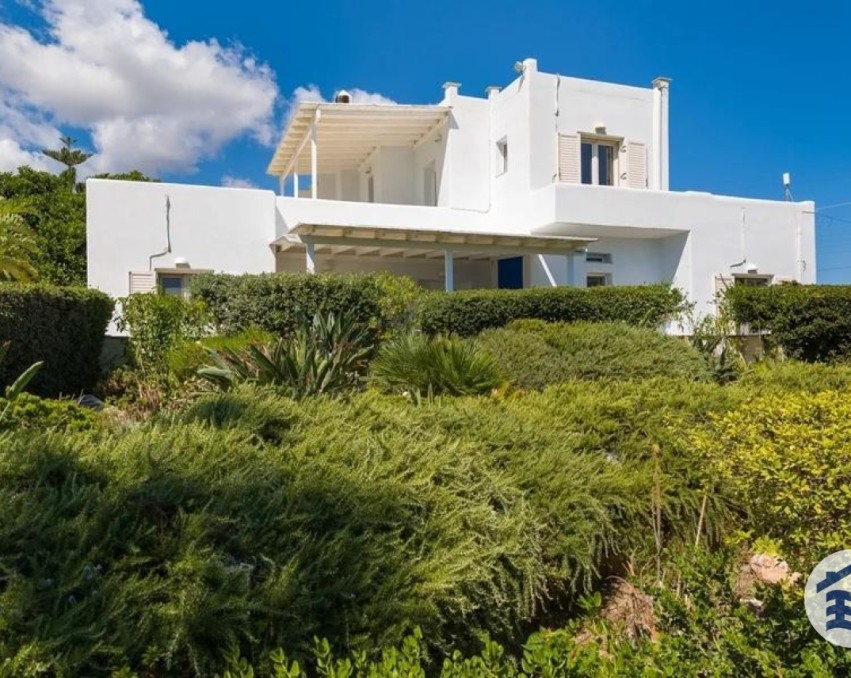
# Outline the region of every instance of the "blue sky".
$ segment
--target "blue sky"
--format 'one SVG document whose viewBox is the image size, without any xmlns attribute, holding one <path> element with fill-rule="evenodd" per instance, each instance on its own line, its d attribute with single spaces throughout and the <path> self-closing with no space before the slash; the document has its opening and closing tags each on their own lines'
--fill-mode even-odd
<svg viewBox="0 0 851 678">
<path fill-rule="evenodd" d="M 198 133 L 181 158 L 159 158 L 155 149 L 139 154 L 123 140 L 130 136 L 149 142 L 162 132 L 151 120 L 128 127 L 126 110 L 101 112 L 108 122 L 85 109 L 64 115 L 68 102 L 53 91 L 22 97 L 16 112 L 35 117 L 44 128 L 71 129 L 93 148 L 104 145 L 100 168 L 119 170 L 119 162 L 160 163 L 163 179 L 218 184 L 226 177 L 273 189 L 275 181 L 264 176 L 270 141 L 279 133 L 295 89 L 315 85 L 328 97 L 338 88 L 359 88 L 407 104 L 439 101 L 444 80 L 460 81 L 464 93 L 481 94 L 488 84 L 504 85 L 513 78 L 512 63 L 525 57 L 536 57 L 543 71 L 645 86 L 657 75 L 671 76 L 671 188 L 782 199 L 781 173 L 792 172 L 794 198 L 815 200 L 820 207 L 851 201 L 851 127 L 847 124 L 850 87 L 847 28 L 851 23 L 851 3 L 835 0 L 807 2 L 739 0 L 696 3 L 677 1 L 625 0 L 516 2 L 437 0 L 427 3 L 358 1 L 209 3 L 192 0 L 144 0 L 140 11 L 176 50 L 193 41 L 241 58 L 239 74 L 249 85 L 222 72 L 223 90 L 240 91 L 239 105 L 225 106 L 217 122 L 196 111 L 185 123 Z M 0 0 L 0 26 L 22 28 L 43 44 L 74 40 L 73 29 L 85 30 L 68 6 L 98 5 L 98 22 L 112 11 L 133 15 L 138 0 L 48 0 L 44 3 Z M 817 218 L 818 274 L 820 282 L 851 282 L 851 207 L 821 212 Z M 19 136 L 19 151 L 32 150 L 36 133 Z M 194 101 L 209 97 L 213 108 L 223 100 L 199 91 Z M 66 23 L 59 25 L 49 12 L 65 12 Z M 198 148 L 210 138 L 211 157 Z M 222 130 L 216 124 L 232 119 L 236 122 Z M 6 87 L 19 89 L 7 72 Z M 252 111 L 250 101 L 266 102 Z M 4 127 L 0 106 L 0 145 Z M 5 81 L 0 57 L 0 87 Z M 180 140 L 181 127 L 171 131 Z"/>
</svg>

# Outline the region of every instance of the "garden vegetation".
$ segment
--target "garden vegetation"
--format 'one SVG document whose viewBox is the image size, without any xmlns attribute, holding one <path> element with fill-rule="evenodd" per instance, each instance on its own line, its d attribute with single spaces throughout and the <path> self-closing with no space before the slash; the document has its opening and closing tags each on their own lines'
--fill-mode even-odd
<svg viewBox="0 0 851 678">
<path fill-rule="evenodd" d="M 691 342 L 662 335 L 653 328 L 672 318 L 682 299 L 668 288 L 432 294 L 389 276 L 267 276 L 200 276 L 192 302 L 147 294 L 120 302 L 120 323 L 131 332 L 128 364 L 102 384 L 103 412 L 20 392 L 24 373 L 34 388 L 41 373 L 21 358 L 4 372 L 0 456 L 0 675 L 436 676 L 843 675 L 851 671 L 848 654 L 823 641 L 805 620 L 801 579 L 790 575 L 774 585 L 754 580 L 749 566 L 756 555 L 787 561 L 790 571 L 806 572 L 847 536 L 851 469 L 844 461 L 851 372 L 828 350 L 829 365 L 770 358 L 734 369 L 716 350 L 722 343 L 701 336 Z M 66 301 L 68 314 L 102 335 L 112 304 L 95 293 L 0 286 L 0 309 Z M 55 352 L 63 333 L 29 342 Z"/>
</svg>

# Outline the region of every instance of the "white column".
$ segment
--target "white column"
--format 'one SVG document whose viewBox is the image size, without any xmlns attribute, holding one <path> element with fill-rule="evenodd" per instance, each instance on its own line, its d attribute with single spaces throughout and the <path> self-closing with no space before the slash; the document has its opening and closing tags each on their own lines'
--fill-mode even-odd
<svg viewBox="0 0 851 678">
<path fill-rule="evenodd" d="M 294 168 L 293 175 L 293 197 L 299 197 L 299 177 L 298 170 Z"/>
<path fill-rule="evenodd" d="M 454 291 L 454 261 L 453 252 L 450 250 L 445 250 L 445 255 L 444 259 L 445 267 L 445 291 L 450 292 Z"/>
<path fill-rule="evenodd" d="M 305 243 L 306 267 L 306 272 L 310 274 L 315 274 L 316 270 L 316 260 L 315 245 L 312 241 L 308 240 Z"/>
<path fill-rule="evenodd" d="M 315 118 L 311 126 L 311 135 L 310 139 L 311 155 L 311 197 L 315 200 L 318 196 L 318 154 L 316 134 L 317 118 Z"/>
<path fill-rule="evenodd" d="M 587 274 L 586 249 L 575 250 L 571 255 L 569 263 L 570 273 L 570 285 L 576 287 L 587 287 Z"/>
<path fill-rule="evenodd" d="M 653 80 L 654 91 L 653 96 L 653 166 L 651 188 L 664 191 L 669 190 L 669 143 L 668 106 L 670 79 L 665 77 L 660 77 Z"/>
<path fill-rule="evenodd" d="M 279 194 L 282 198 L 283 197 L 285 193 L 285 184 L 286 176 L 283 172 L 279 177 Z"/>
</svg>

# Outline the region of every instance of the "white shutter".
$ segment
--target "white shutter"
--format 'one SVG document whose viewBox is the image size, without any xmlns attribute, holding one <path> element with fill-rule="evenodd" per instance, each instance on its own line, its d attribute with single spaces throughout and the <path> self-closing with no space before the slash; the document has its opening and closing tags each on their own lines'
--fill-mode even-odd
<svg viewBox="0 0 851 678">
<path fill-rule="evenodd" d="M 558 134 L 558 156 L 559 182 L 576 183 L 581 183 L 581 140 L 579 135 L 575 134 Z"/>
<path fill-rule="evenodd" d="M 140 271 L 132 272 L 129 273 L 129 294 L 142 293 L 151 293 L 156 291 L 156 273 L 152 271 Z"/>
<path fill-rule="evenodd" d="M 716 307 L 716 315 L 720 314 L 722 302 L 723 302 L 726 291 L 735 284 L 735 278 L 732 276 L 720 274 L 714 277 L 714 299 Z"/>
<path fill-rule="evenodd" d="M 624 185 L 630 188 L 639 188 L 643 189 L 647 187 L 647 153 L 645 144 L 640 142 L 627 140 L 621 149 L 625 156 L 625 167 L 621 177 L 626 181 Z"/>
</svg>

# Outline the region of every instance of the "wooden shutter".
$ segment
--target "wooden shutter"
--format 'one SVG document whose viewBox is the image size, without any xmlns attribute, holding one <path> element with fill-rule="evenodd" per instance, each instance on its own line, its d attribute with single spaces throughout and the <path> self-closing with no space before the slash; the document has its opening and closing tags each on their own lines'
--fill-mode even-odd
<svg viewBox="0 0 851 678">
<path fill-rule="evenodd" d="M 581 140 L 579 135 L 575 134 L 558 134 L 558 156 L 559 182 L 581 183 Z"/>
<path fill-rule="evenodd" d="M 152 271 L 142 271 L 132 272 L 129 273 L 129 294 L 144 293 L 151 293 L 156 291 L 156 273 Z"/>
<path fill-rule="evenodd" d="M 622 178 L 625 182 L 625 186 L 631 188 L 639 188 L 643 189 L 647 187 L 647 154 L 645 144 L 640 142 L 627 140 L 622 147 L 622 151 L 625 157 L 625 167 L 622 173 Z"/>
</svg>

